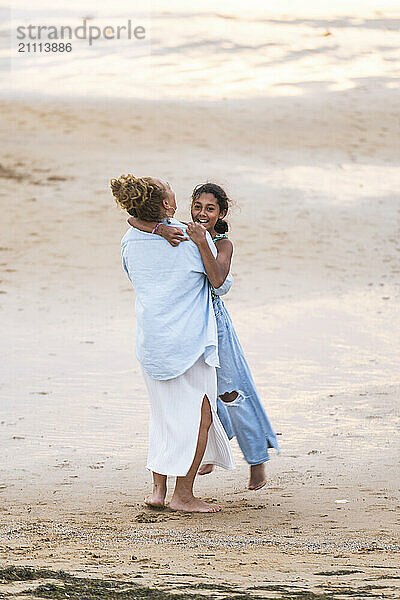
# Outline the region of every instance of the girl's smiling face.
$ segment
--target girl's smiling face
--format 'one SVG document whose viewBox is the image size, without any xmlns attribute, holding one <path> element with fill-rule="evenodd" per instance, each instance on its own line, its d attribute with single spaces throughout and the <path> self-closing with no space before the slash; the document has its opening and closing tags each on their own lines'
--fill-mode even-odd
<svg viewBox="0 0 400 600">
<path fill-rule="evenodd" d="M 225 216 L 226 212 L 220 210 L 218 202 L 214 195 L 211 193 L 202 193 L 197 199 L 192 202 L 191 210 L 191 214 L 193 222 L 199 222 L 210 232 L 214 230 L 214 227 L 218 219 Z"/>
</svg>

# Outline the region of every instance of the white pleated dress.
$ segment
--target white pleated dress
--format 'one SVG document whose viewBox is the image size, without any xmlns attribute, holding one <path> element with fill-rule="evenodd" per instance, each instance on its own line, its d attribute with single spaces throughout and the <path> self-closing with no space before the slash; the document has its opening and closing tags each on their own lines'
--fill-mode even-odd
<svg viewBox="0 0 400 600">
<path fill-rule="evenodd" d="M 191 368 L 181 375 L 175 378 L 167 380 L 156 380 L 143 373 L 150 400 L 149 445 L 147 468 L 156 473 L 173 476 L 185 476 L 191 467 L 196 451 L 201 415 L 201 410 L 204 394 L 208 397 L 212 413 L 212 424 L 209 430 L 206 449 L 202 463 L 213 464 L 228 469 L 235 469 L 234 461 L 228 438 L 217 414 L 217 384 L 215 368 L 206 364 L 202 355 Z"/>
</svg>

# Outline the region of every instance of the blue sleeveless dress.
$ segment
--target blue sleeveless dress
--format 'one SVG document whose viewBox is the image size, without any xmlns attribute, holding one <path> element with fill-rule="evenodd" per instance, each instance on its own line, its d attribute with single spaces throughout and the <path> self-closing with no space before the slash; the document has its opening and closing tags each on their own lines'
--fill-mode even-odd
<svg viewBox="0 0 400 600">
<path fill-rule="evenodd" d="M 279 454 L 279 447 L 276 436 L 264 409 L 248 364 L 239 340 L 228 312 L 223 301 L 212 288 L 213 306 L 216 318 L 218 334 L 218 348 L 220 367 L 216 369 L 218 397 L 217 404 L 218 415 L 229 438 L 236 437 L 239 445 L 248 464 L 253 465 L 260 464 L 269 460 L 268 449 L 275 448 Z M 232 391 L 237 391 L 239 395 L 233 403 L 224 403 L 219 396 Z M 223 233 L 214 237 L 214 242 L 229 237 Z"/>
</svg>

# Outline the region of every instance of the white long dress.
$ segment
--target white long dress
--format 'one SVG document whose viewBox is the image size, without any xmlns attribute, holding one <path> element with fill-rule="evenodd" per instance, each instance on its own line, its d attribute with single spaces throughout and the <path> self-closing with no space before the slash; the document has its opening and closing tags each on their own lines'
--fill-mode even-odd
<svg viewBox="0 0 400 600">
<path fill-rule="evenodd" d="M 194 458 L 196 449 L 201 416 L 201 410 L 204 394 L 209 398 L 212 415 L 212 424 L 209 430 L 206 449 L 203 459 L 203 463 L 212 464 L 228 469 L 234 469 L 234 461 L 228 438 L 217 414 L 217 384 L 215 368 L 206 364 L 202 355 L 191 368 L 178 377 L 168 380 L 156 380 L 151 378 L 143 371 L 151 407 L 149 429 L 149 447 L 147 469 L 157 473 L 173 476 L 185 476 L 189 470 Z"/>
</svg>

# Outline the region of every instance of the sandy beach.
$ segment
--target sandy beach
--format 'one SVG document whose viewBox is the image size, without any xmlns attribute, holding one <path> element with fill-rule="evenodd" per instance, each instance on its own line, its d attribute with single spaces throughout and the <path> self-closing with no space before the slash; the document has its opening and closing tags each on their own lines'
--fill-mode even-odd
<svg viewBox="0 0 400 600">
<path fill-rule="evenodd" d="M 394 43 L 393 18 L 369 13 L 351 26 L 362 35 L 367 25 L 387 71 L 383 77 L 376 57 L 362 77 L 357 77 L 358 56 L 347 33 L 349 21 L 318 24 L 319 45 L 332 38 L 341 47 L 337 54 L 321 49 L 321 62 L 303 64 L 304 54 L 293 57 L 290 78 L 279 92 L 268 82 L 270 93 L 236 94 L 228 81 L 226 97 L 176 97 L 179 79 L 164 97 L 106 98 L 17 94 L 22 78 L 16 75 L 15 97 L 2 100 L 0 290 L 2 325 L 0 379 L 0 597 L 31 589 L 24 597 L 48 597 L 85 597 L 83 578 L 111 579 L 115 588 L 95 597 L 157 597 L 188 593 L 215 598 L 397 598 L 399 593 L 399 402 L 400 392 L 399 251 L 399 122 L 398 49 Z M 226 300 L 270 418 L 280 435 L 281 455 L 270 452 L 267 487 L 254 493 L 247 490 L 248 469 L 234 441 L 236 471 L 218 471 L 197 481 L 197 494 L 222 503 L 223 511 L 215 515 L 188 515 L 150 511 L 142 505 L 151 480 L 145 468 L 148 408 L 144 383 L 134 355 L 134 294 L 120 264 L 120 240 L 127 227 L 109 192 L 109 178 L 128 172 L 164 176 L 177 190 L 178 218 L 187 219 L 192 187 L 208 179 L 223 185 L 237 203 L 230 216 L 235 284 Z M 278 27 L 285 27 L 285 39 L 301 45 L 296 27 L 266 23 L 271 39 Z M 35 572 L 4 571 L 10 566 L 40 569 Z M 353 71 L 352 87 L 343 84 Z M 140 596 L 147 585 L 154 591 Z"/>
</svg>

